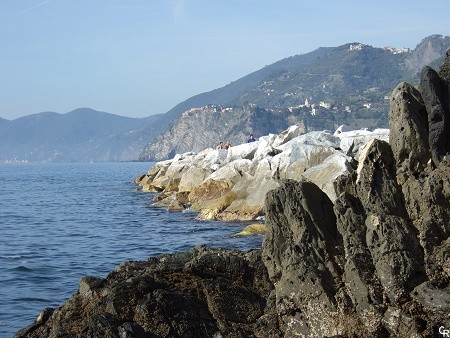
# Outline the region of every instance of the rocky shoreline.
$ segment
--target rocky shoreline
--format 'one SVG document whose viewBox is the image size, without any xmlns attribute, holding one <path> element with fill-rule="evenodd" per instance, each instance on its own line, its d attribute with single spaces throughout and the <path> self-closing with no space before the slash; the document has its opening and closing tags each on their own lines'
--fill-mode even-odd
<svg viewBox="0 0 450 338">
<path fill-rule="evenodd" d="M 437 337 L 440 331 L 450 329 L 450 74 L 450 59 L 449 53 L 439 73 L 428 67 L 423 69 L 418 89 L 403 82 L 392 92 L 389 122 L 389 143 L 373 137 L 364 145 L 346 148 L 329 133 L 318 133 L 299 143 L 294 129 L 285 133 L 286 139 L 278 144 L 281 135 L 264 138 L 257 144 L 243 145 L 235 152 L 220 153 L 208 151 L 203 154 L 186 154 L 167 162 L 160 162 L 146 175 L 137 180 L 143 189 L 159 191 L 164 207 L 198 209 L 200 216 L 221 219 L 252 219 L 265 214 L 267 231 L 262 249 L 246 253 L 199 247 L 184 253 L 154 257 L 145 262 L 126 262 L 104 278 L 85 277 L 81 279 L 79 290 L 60 308 L 44 310 L 34 324 L 18 332 L 15 337 L 372 337 Z M 259 205 L 261 197 L 250 197 L 259 190 L 264 191 L 263 206 Z M 308 168 L 299 159 L 306 155 Z M 199 168 L 193 165 L 197 160 L 202 163 Z M 192 170 L 191 181 L 185 174 Z M 298 142 L 288 149 L 289 142 Z M 314 175 L 306 175 L 315 168 Z"/>
</svg>

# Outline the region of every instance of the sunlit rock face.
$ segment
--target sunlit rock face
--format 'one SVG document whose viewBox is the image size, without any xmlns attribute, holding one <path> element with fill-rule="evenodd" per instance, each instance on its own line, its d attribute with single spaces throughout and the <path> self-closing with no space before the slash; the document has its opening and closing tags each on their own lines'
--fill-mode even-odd
<svg viewBox="0 0 450 338">
<path fill-rule="evenodd" d="M 255 142 L 240 144 L 225 150 L 206 149 L 198 153 L 177 154 L 173 159 L 156 163 L 149 171 L 147 175 L 140 176 L 136 181 L 144 191 L 160 192 L 155 202 L 155 206 L 178 210 L 185 208 L 198 212 L 198 217 L 205 219 L 240 220 L 252 220 L 265 214 L 264 204 L 266 193 L 279 186 L 281 180 L 286 179 L 300 180 L 305 178 L 319 186 L 333 202 L 336 198 L 335 180 L 343 174 L 349 174 L 355 170 L 357 162 L 356 157 L 363 145 L 373 139 L 389 140 L 389 129 L 371 131 L 363 130 L 348 131 L 332 134 L 326 131 L 302 134 L 303 127 L 293 126 L 278 135 L 271 134 L 261 137 Z"/>
</svg>

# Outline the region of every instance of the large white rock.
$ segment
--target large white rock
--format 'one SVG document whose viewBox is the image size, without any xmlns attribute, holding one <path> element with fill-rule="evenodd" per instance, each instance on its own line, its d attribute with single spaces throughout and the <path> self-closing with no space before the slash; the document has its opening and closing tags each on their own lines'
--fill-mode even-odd
<svg viewBox="0 0 450 338">
<path fill-rule="evenodd" d="M 178 186 L 179 192 L 189 192 L 194 188 L 202 184 L 206 177 L 212 173 L 212 169 L 205 169 L 201 167 L 196 166 L 192 166 L 186 171 L 184 173 L 181 178 Z"/>
<path fill-rule="evenodd" d="M 345 132 L 338 134 L 338 136 L 340 139 L 340 147 L 342 151 L 346 154 L 355 158 L 358 158 L 359 156 L 360 149 L 372 139 L 378 139 L 384 141 L 389 142 L 389 129 L 376 129 L 372 132 L 367 130 L 356 130 Z"/>
<path fill-rule="evenodd" d="M 184 172 L 188 170 L 192 165 L 195 154 L 196 153 L 187 153 L 183 154 L 177 155 L 172 159 L 172 161 L 167 169 L 166 173 L 165 171 L 165 176 L 167 176 L 173 179 L 181 178 Z"/>
<path fill-rule="evenodd" d="M 221 150 L 209 149 L 205 154 L 205 155 L 202 160 L 197 161 L 196 165 L 198 166 L 200 165 L 205 169 L 210 169 L 214 171 L 218 169 L 219 167 L 223 165 L 227 156 L 228 152 L 227 150 Z"/>
<path fill-rule="evenodd" d="M 279 178 L 285 178 L 300 179 L 302 173 L 307 169 L 321 163 L 329 156 L 336 152 L 335 148 L 339 148 L 337 142 L 339 139 L 328 133 L 322 132 L 315 132 L 299 136 L 286 143 L 278 148 L 283 152 L 273 157 L 271 165 L 276 167 Z"/>
<path fill-rule="evenodd" d="M 172 162 L 172 160 L 165 160 L 167 161 L 162 161 L 157 163 L 154 167 L 149 170 L 149 177 L 153 177 L 149 183 L 153 186 L 160 190 L 163 190 L 169 182 L 170 178 L 166 175 L 167 171 L 170 166 Z"/>
<path fill-rule="evenodd" d="M 302 175 L 304 177 L 315 184 L 323 191 L 327 194 L 331 201 L 334 202 L 337 198 L 335 189 L 334 182 L 340 175 L 348 173 L 352 171 L 353 169 L 351 165 L 352 159 L 344 154 L 336 152 L 328 157 L 320 164 L 312 167 L 306 170 Z"/>
<path fill-rule="evenodd" d="M 305 171 L 312 167 L 322 164 L 328 157 L 336 153 L 336 149 L 328 147 L 310 146 L 304 146 L 305 157 L 298 157 L 295 161 L 291 161 L 287 166 L 281 166 L 279 171 L 281 172 L 280 178 L 286 178 L 290 179 L 299 180 Z"/>
<path fill-rule="evenodd" d="M 253 157 L 260 143 L 259 141 L 255 141 L 257 142 L 253 142 L 241 144 L 236 146 L 232 146 L 231 148 L 228 148 L 227 153 L 226 161 L 229 162 L 242 159 L 249 159 L 249 160 L 253 159 Z"/>
<path fill-rule="evenodd" d="M 286 143 L 296 137 L 300 135 L 301 135 L 303 129 L 300 126 L 294 125 L 292 126 L 291 126 L 286 130 L 281 133 L 277 136 L 276 137 L 273 143 L 273 147 L 277 147 Z"/>
<path fill-rule="evenodd" d="M 253 161 L 260 161 L 268 157 L 272 157 L 281 152 L 281 150 L 274 147 L 274 143 L 276 139 L 275 135 L 271 134 L 267 137 L 262 137 L 260 138 L 258 148 L 257 148 L 253 158 Z"/>
<path fill-rule="evenodd" d="M 322 146 L 326 147 L 339 148 L 340 140 L 339 138 L 326 131 L 315 131 L 305 134 L 301 135 L 295 138 L 291 141 L 297 140 L 302 143 L 312 145 Z M 284 145 L 289 147 L 289 142 Z"/>
<path fill-rule="evenodd" d="M 230 162 L 221 167 L 217 170 L 213 172 L 208 176 L 206 177 L 204 181 L 211 180 L 231 182 L 233 184 L 242 179 L 244 172 L 248 173 L 252 162 L 247 159 L 240 159 Z"/>
<path fill-rule="evenodd" d="M 278 187 L 279 183 L 271 178 L 269 175 L 253 177 L 248 175 L 244 175 L 244 179 L 237 182 L 231 191 L 236 197 L 234 201 L 223 211 L 224 218 L 230 220 L 238 219 L 249 220 L 253 219 L 263 213 L 264 209 L 265 197 L 268 191 L 272 190 Z"/>
</svg>

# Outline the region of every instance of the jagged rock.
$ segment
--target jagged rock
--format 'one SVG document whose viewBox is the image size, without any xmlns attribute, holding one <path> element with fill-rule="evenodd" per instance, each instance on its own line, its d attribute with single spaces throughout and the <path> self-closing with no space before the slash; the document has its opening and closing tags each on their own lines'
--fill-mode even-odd
<svg viewBox="0 0 450 338">
<path fill-rule="evenodd" d="M 297 182 L 290 179 L 282 182 L 280 187 L 268 193 L 266 203 L 266 219 L 268 226 L 263 251 L 264 261 L 268 269 L 269 275 L 275 286 L 276 302 L 277 310 L 282 320 L 281 327 L 286 336 L 299 336 L 310 337 L 335 336 L 343 333 L 343 329 L 335 316 L 338 311 L 338 303 L 340 283 L 338 278 L 341 273 L 343 261 L 342 239 L 336 228 L 336 220 L 333 210 L 333 204 L 326 195 L 315 185 L 306 181 Z"/>
<path fill-rule="evenodd" d="M 400 187 L 393 185 L 376 187 L 364 181 L 377 178 L 388 180 L 387 175 L 394 175 L 393 167 L 382 163 L 385 156 L 389 164 L 389 148 L 380 141 L 374 141 L 366 153 L 367 165 L 360 173 L 358 185 L 355 177 L 346 179 L 357 187 L 348 190 L 356 193 L 343 192 L 333 205 L 323 192 L 311 183 L 303 182 L 283 181 L 278 189 L 272 191 L 267 195 L 266 213 L 267 233 L 263 250 L 263 257 L 275 289 L 277 312 L 280 316 L 280 328 L 286 336 L 320 337 L 325 336 L 392 337 L 415 336 L 424 337 L 433 336 L 438 326 L 446 317 L 445 307 L 431 301 L 433 294 L 444 300 L 450 296 L 448 290 L 425 284 L 426 276 L 423 270 L 424 258 L 415 230 L 409 222 L 406 210 L 395 210 L 400 207 L 395 197 Z M 385 204 L 374 204 L 374 199 L 366 196 L 371 193 L 371 189 L 376 189 L 377 193 L 383 192 L 388 198 Z"/>
<path fill-rule="evenodd" d="M 382 325 L 383 313 L 385 308 L 384 301 L 386 297 L 385 292 L 379 279 L 373 262 L 371 253 L 368 247 L 366 238 L 367 228 L 365 227 L 366 213 L 360 201 L 355 195 L 348 192 L 343 192 L 335 202 L 334 208 L 337 219 L 337 229 L 342 236 L 345 255 L 344 273 L 342 277 L 347 289 L 359 321 L 359 325 L 364 326 L 364 331 L 376 338 L 378 336 L 382 337 L 385 332 Z"/>
<path fill-rule="evenodd" d="M 392 303 L 394 303 L 424 280 L 424 273 L 422 265 L 423 259 L 423 254 L 417 238 L 417 231 L 408 218 L 401 189 L 396 182 L 396 174 L 395 163 L 390 145 L 382 141 L 374 140 L 368 143 L 367 148 L 359 162 L 359 173 L 357 181 L 357 190 L 358 196 L 365 209 L 367 217 L 365 223 L 367 230 L 366 238 L 368 247 L 371 253 L 377 273 Z"/>
<path fill-rule="evenodd" d="M 436 105 L 423 103 L 421 93 L 404 82 L 394 90 L 390 114 L 391 144 L 376 139 L 372 140 L 359 150 L 358 167 L 356 172 L 348 172 L 335 179 L 334 185 L 337 195 L 333 210 L 320 194 L 311 194 L 319 188 L 300 189 L 306 183 L 281 182 L 281 186 L 268 194 L 266 202 L 267 235 L 264 244 L 263 257 L 271 279 L 275 286 L 276 307 L 283 333 L 288 336 L 397 337 L 437 337 L 439 326 L 448 327 L 450 252 L 450 164 L 444 155 L 445 143 L 436 141 L 448 131 L 447 127 L 439 129 L 442 125 L 433 126 L 429 123 L 436 114 Z M 437 97 L 438 87 L 429 86 L 428 97 Z M 430 150 L 434 152 L 433 165 L 429 166 Z M 321 306 L 307 306 L 319 298 Z M 428 137 L 434 127 L 436 137 Z M 445 87 L 449 84 L 440 79 L 440 84 Z M 330 236 L 330 229 L 337 229 Z M 306 208 L 305 201 L 310 201 Z"/>
<path fill-rule="evenodd" d="M 98 292 L 92 297 L 85 297 L 85 293 L 78 292 L 62 306 L 49 312 L 46 320 L 38 322 L 17 333 L 15 337 L 136 337 L 251 337 L 254 331 L 263 330 L 263 323 L 257 325 L 257 319 L 265 314 L 266 299 L 271 290 L 266 271 L 258 252 L 243 253 L 218 249 L 208 249 L 199 247 L 188 252 L 151 258 L 148 262 L 128 262 L 120 266 L 103 280 L 84 278 L 79 289 L 86 292 L 85 285 L 94 283 Z"/>
<path fill-rule="evenodd" d="M 444 61 L 444 62 L 439 71 L 439 76 L 444 80 L 450 82 L 450 57 L 449 59 L 450 54 L 450 50 L 448 50 L 446 54 L 447 57 L 446 58 Z"/>
<path fill-rule="evenodd" d="M 428 113 L 429 139 L 429 144 L 433 162 L 436 164 L 440 162 L 446 154 L 450 152 L 450 103 L 448 98 L 450 93 L 448 87 L 439 76 L 436 71 L 429 67 L 424 67 L 421 74 L 421 78 L 419 88 Z"/>
<path fill-rule="evenodd" d="M 420 186 L 420 192 L 416 195 L 418 205 L 420 205 L 420 214 L 413 214 L 417 216 L 416 223 L 420 233 L 419 237 L 425 253 L 425 265 L 429 278 L 437 284 L 441 286 L 446 285 L 450 282 L 450 200 L 450 164 L 447 162 L 443 162 L 428 176 Z M 414 194 L 410 194 L 409 199 L 413 199 Z"/>
<path fill-rule="evenodd" d="M 391 146 L 394 152 L 397 166 L 397 181 L 402 184 L 402 189 L 408 216 L 419 231 L 419 238 L 425 254 L 425 266 L 428 277 L 438 285 L 445 285 L 450 281 L 450 277 L 447 266 L 449 265 L 447 256 L 450 251 L 449 241 L 450 231 L 449 223 L 450 217 L 449 190 L 448 183 L 450 176 L 449 164 L 445 156 L 449 150 L 450 123 L 449 106 L 449 81 L 445 78 L 440 78 L 436 71 L 426 67 L 422 72 L 421 83 L 419 87 L 420 92 L 409 88 L 399 97 L 398 110 L 391 110 L 390 121 L 397 118 L 397 128 L 391 128 L 391 139 L 402 140 L 405 131 L 407 135 L 409 127 L 411 131 L 411 137 L 403 142 L 392 142 Z M 432 156 L 433 167 L 426 166 L 425 162 Z M 442 68 L 444 73 L 450 59 L 448 56 Z"/>
<path fill-rule="evenodd" d="M 372 132 L 367 130 L 353 130 L 343 131 L 340 133 L 335 133 L 335 136 L 338 136 L 340 140 L 339 147 L 346 155 L 354 158 L 358 158 L 360 150 L 366 143 L 375 138 L 385 141 L 389 140 L 389 129 L 376 129 Z"/>
<path fill-rule="evenodd" d="M 396 87 L 391 96 L 391 113 L 389 117 L 390 134 L 389 143 L 391 147 L 396 161 L 397 169 L 397 178 L 399 183 L 403 184 L 408 177 L 424 170 L 426 167 L 431 157 L 428 141 L 428 114 L 420 93 L 417 89 L 407 83 L 403 82 Z"/>
<path fill-rule="evenodd" d="M 102 284 L 104 280 L 100 278 L 89 276 L 85 276 L 87 277 L 82 277 L 80 280 L 79 287 L 79 291 L 80 295 L 87 297 L 92 297 L 96 295 L 98 291 L 102 286 Z"/>
</svg>

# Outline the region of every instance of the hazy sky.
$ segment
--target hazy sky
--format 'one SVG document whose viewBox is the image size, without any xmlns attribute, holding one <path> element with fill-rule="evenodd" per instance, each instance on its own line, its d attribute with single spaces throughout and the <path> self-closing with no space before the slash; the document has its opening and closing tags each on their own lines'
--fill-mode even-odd
<svg viewBox="0 0 450 338">
<path fill-rule="evenodd" d="M 323 46 L 336 46 L 351 42 L 360 42 L 378 47 L 389 46 L 414 48 L 423 38 L 432 34 L 450 35 L 450 1 L 390 0 L 366 1 L 238 0 L 0 0 L 0 117 L 10 119 L 43 111 L 68 112 L 79 107 L 86 107 L 126 116 L 142 117 L 157 113 L 164 113 L 180 102 L 196 94 L 215 89 L 285 57 L 308 52 Z"/>
</svg>

